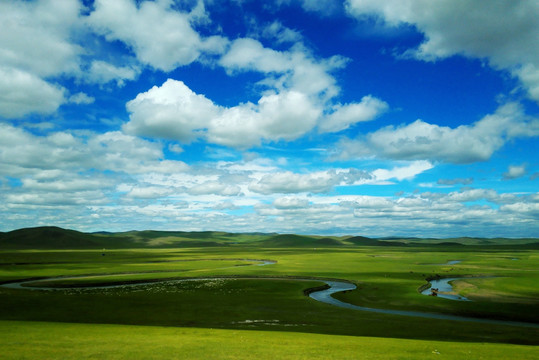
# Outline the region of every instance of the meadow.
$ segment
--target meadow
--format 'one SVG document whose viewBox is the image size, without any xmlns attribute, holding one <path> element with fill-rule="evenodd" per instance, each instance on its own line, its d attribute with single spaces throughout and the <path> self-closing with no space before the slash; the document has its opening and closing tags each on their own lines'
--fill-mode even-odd
<svg viewBox="0 0 539 360">
<path fill-rule="evenodd" d="M 327 359 L 331 358 L 414 359 L 441 355 L 449 359 L 500 358 L 537 358 L 539 354 L 539 250 L 529 241 L 480 240 L 462 239 L 449 241 L 377 240 L 362 238 L 328 238 L 254 234 L 174 233 L 93 234 L 72 245 L 78 234 L 61 232 L 47 238 L 41 231 L 41 246 L 21 246 L 38 241 L 30 236 L 17 249 L 8 233 L 0 237 L 0 284 L 28 280 L 21 288 L 0 287 L 0 344 L 4 358 L 160 358 L 221 359 L 256 358 Z M 358 289 L 334 295 L 341 301 L 366 307 L 458 315 L 472 318 L 528 322 L 528 327 L 467 321 L 439 320 L 352 310 L 321 303 L 304 295 L 304 290 L 323 285 L 327 279 L 340 279 L 354 283 Z M 453 290 L 472 301 L 455 301 L 420 294 L 419 290 L 435 277 L 458 277 Z M 176 279 L 199 279 L 179 283 Z M 116 248 L 102 246 L 116 242 Z"/>
</svg>

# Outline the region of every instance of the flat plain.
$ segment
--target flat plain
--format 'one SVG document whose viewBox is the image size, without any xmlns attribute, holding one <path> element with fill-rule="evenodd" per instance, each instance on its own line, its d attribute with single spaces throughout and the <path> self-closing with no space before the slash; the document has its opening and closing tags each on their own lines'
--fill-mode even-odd
<svg viewBox="0 0 539 360">
<path fill-rule="evenodd" d="M 136 232 L 116 234 L 84 234 L 56 228 L 38 228 L 0 235 L 0 327 L 3 358 L 153 358 L 232 359 L 249 358 L 334 359 L 359 358 L 386 359 L 428 358 L 439 355 L 452 359 L 507 358 L 531 359 L 539 357 L 539 252 L 534 239 L 371 239 L 356 237 L 313 237 L 293 235 L 159 232 Z M 319 302 L 303 294 L 306 289 L 320 286 L 332 278 L 356 284 L 357 289 L 333 295 L 343 302 L 375 309 L 403 310 L 465 317 L 471 321 L 453 321 L 352 310 Z M 456 301 L 420 294 L 430 278 L 460 278 L 453 282 L 453 291 L 471 301 Z M 473 319 L 499 320 L 497 324 L 486 324 Z M 504 321 L 519 322 L 529 326 L 517 326 Z M 19 287 L 8 286 L 23 282 Z"/>
</svg>

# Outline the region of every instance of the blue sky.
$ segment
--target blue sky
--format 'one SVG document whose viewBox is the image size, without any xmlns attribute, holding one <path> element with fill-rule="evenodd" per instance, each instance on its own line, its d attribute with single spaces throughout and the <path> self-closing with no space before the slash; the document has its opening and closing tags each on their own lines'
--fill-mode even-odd
<svg viewBox="0 0 539 360">
<path fill-rule="evenodd" d="M 388 236 L 450 237 L 455 236 L 539 237 L 539 105 L 539 6 L 536 1 L 372 0 L 277 0 L 261 2 L 253 0 L 117 1 L 40 0 L 0 2 L 0 232 L 30 226 L 53 225 L 85 231 L 146 229 Z"/>
</svg>

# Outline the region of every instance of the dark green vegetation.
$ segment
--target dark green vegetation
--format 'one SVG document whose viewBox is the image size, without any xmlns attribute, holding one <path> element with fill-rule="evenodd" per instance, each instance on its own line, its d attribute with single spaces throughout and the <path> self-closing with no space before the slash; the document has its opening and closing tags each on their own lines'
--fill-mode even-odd
<svg viewBox="0 0 539 360">
<path fill-rule="evenodd" d="M 35 286 L 66 287 L 58 290 L 36 290 L 0 288 L 0 322 L 0 327 L 18 323 L 18 328 L 31 327 L 27 321 L 92 324 L 143 325 L 193 328 L 210 333 L 214 329 L 271 331 L 262 336 L 268 340 L 293 333 L 305 339 L 316 334 L 352 336 L 360 342 L 363 336 L 379 338 L 389 348 L 403 339 L 418 341 L 450 341 L 457 349 L 462 343 L 462 351 L 471 343 L 539 345 L 539 327 L 529 328 L 468 322 L 434 320 L 349 310 L 321 303 L 304 296 L 303 291 L 308 288 L 323 285 L 322 279 L 344 279 L 355 283 L 359 289 L 335 295 L 341 300 L 366 307 L 423 311 L 473 317 L 539 323 L 539 251 L 535 250 L 536 239 L 511 240 L 507 239 L 372 239 L 361 237 L 323 237 L 295 235 L 163 232 L 149 231 L 140 232 L 85 234 L 57 228 L 35 228 L 0 234 L 0 282 L 6 283 L 24 279 L 66 278 L 35 282 Z M 456 291 L 474 301 L 462 302 L 420 295 L 418 290 L 430 277 L 467 277 L 454 283 Z M 80 286 L 121 284 L 143 281 L 156 282 L 129 287 L 85 288 Z M 161 279 L 206 278 L 200 281 L 162 283 Z M 533 359 L 537 346 L 518 348 Z M 256 259 L 274 260 L 275 264 L 260 266 Z M 35 325 L 60 329 L 44 322 Z M 337 337 L 327 341 L 339 343 L 343 338 Z M 94 326 L 83 330 L 98 333 Z M 452 260 L 460 260 L 459 264 L 447 264 Z M 340 357 L 335 353 L 322 358 Z"/>
<path fill-rule="evenodd" d="M 470 247 L 478 246 L 494 248 L 525 249 L 539 249 L 539 239 L 512 239 L 500 238 L 490 239 L 465 237 L 448 239 L 388 238 L 381 238 L 377 239 L 359 236 L 328 237 L 287 234 L 241 233 L 231 233 L 210 231 L 198 232 L 166 231 L 132 231 L 116 233 L 102 232 L 86 233 L 54 227 L 37 227 L 20 229 L 4 233 L 0 232 L 0 249 L 48 249 L 52 250 L 65 249 L 99 249 L 103 248 L 112 249 L 205 247 L 243 245 L 263 247 L 326 247 L 373 246 L 393 246 L 420 247 L 434 245 L 442 248 L 466 245 Z"/>
</svg>

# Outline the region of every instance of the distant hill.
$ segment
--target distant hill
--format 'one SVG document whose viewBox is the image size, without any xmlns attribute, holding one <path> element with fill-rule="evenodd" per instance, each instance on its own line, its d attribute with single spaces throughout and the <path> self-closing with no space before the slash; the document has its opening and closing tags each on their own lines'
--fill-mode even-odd
<svg viewBox="0 0 539 360">
<path fill-rule="evenodd" d="M 325 237 L 327 238 L 319 238 L 312 236 L 299 235 L 291 234 L 279 234 L 271 237 L 265 240 L 260 241 L 256 243 L 257 246 L 270 247 L 313 247 L 336 246 L 340 246 L 344 244 L 336 239 Z"/>
<path fill-rule="evenodd" d="M 37 227 L 35 228 L 26 228 L 4 233 L 0 235 L 0 248 L 5 249 L 67 249 L 90 248 L 102 248 L 109 242 L 95 235 L 80 232 L 73 230 L 68 230 L 57 227 Z"/>
<path fill-rule="evenodd" d="M 315 239 L 306 236 L 290 234 L 283 234 L 279 235 L 276 235 L 269 238 L 261 241 L 256 244 L 260 246 L 271 247 L 288 247 L 307 246 L 311 246 Z"/>
<path fill-rule="evenodd" d="M 333 238 L 325 237 L 326 238 L 316 239 L 313 243 L 314 245 L 321 246 L 340 246 L 344 244 L 342 242 L 338 240 Z"/>
<path fill-rule="evenodd" d="M 346 241 L 354 245 L 361 246 L 406 246 L 406 244 L 402 242 L 397 241 L 379 240 L 361 236 L 356 236 L 354 237 L 348 238 Z"/>
<path fill-rule="evenodd" d="M 205 240 L 212 237 L 202 233 L 166 232 L 152 231 L 112 233 L 108 232 L 85 233 L 73 230 L 64 229 L 59 227 L 36 227 L 16 230 L 5 233 L 0 233 L 0 249 L 86 249 L 145 248 L 182 247 L 212 247 L 225 245 L 216 241 Z"/>
<path fill-rule="evenodd" d="M 250 246 L 274 248 L 285 247 L 309 247 L 313 248 L 351 246 L 394 246 L 451 248 L 452 247 L 465 247 L 471 250 L 475 248 L 510 249 L 539 249 L 539 241 L 535 238 L 522 239 L 490 238 L 472 238 L 466 237 L 447 239 L 393 238 L 371 238 L 362 236 L 342 237 L 298 235 L 294 234 L 256 233 L 233 233 L 214 231 L 191 232 L 179 231 L 133 231 L 113 233 L 109 232 L 101 232 L 87 233 L 51 226 L 20 229 L 8 232 L 0 232 L 0 249 L 6 250 L 11 249 L 91 249 L 152 248 L 177 248 L 200 247 L 235 246 Z"/>
<path fill-rule="evenodd" d="M 368 246 L 378 245 L 379 241 L 378 240 L 367 237 L 361 236 L 355 236 L 347 239 L 345 240 L 353 245 Z"/>
<path fill-rule="evenodd" d="M 435 243 L 432 245 L 437 246 L 446 246 L 453 247 L 455 246 L 460 247 L 465 246 L 464 244 L 456 242 L 444 241 L 446 242 Z"/>
</svg>

